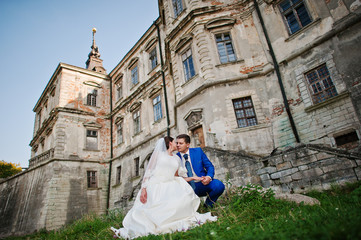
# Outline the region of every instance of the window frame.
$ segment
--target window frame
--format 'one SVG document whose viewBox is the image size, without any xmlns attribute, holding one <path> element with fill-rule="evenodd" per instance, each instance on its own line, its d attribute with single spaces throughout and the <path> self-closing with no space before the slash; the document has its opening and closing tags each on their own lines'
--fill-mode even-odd
<svg viewBox="0 0 361 240">
<path fill-rule="evenodd" d="M 251 96 L 245 96 L 247 97 L 235 98 L 237 99 L 232 99 L 232 103 L 236 119 L 237 125 L 238 128 L 242 128 L 256 126 L 259 124 L 258 121 L 257 117 L 256 110 L 254 107 L 254 104 Z M 237 110 L 242 110 L 244 111 L 244 115 L 243 117 L 239 117 L 237 114 Z M 253 113 L 253 115 L 251 116 L 247 116 L 247 109 L 252 109 Z M 242 107 L 240 108 L 236 107 L 235 102 L 238 102 L 236 101 L 241 101 L 241 103 Z M 242 102 L 246 100 L 250 100 L 250 106 L 244 106 L 244 102 Z M 241 125 L 239 121 L 243 119 L 247 120 L 245 121 L 246 125 Z M 249 119 L 253 119 L 254 117 L 255 121 L 255 124 L 251 124 L 249 123 Z"/>
<path fill-rule="evenodd" d="M 117 143 L 118 145 L 124 142 L 123 135 L 123 121 L 120 121 L 116 123 L 116 127 L 117 131 L 116 129 L 117 137 Z"/>
<path fill-rule="evenodd" d="M 159 121 L 163 118 L 162 105 L 162 99 L 161 94 L 158 94 L 158 95 L 152 98 L 153 111 L 154 117 L 154 122 L 158 122 Z"/>
<path fill-rule="evenodd" d="M 137 63 L 136 63 L 129 69 L 130 71 L 131 81 L 131 85 L 132 87 L 137 85 L 139 82 L 139 68 Z M 136 68 L 136 72 L 135 73 L 133 72 Z"/>
<path fill-rule="evenodd" d="M 136 157 L 134 160 L 134 169 L 135 177 L 141 176 L 140 175 L 140 157 Z"/>
<path fill-rule="evenodd" d="M 330 99 L 339 95 L 338 90 L 337 92 L 336 86 L 330 72 L 329 68 L 328 68 L 326 63 L 324 63 L 304 73 L 304 77 L 309 94 L 313 104 L 318 104 L 324 102 L 329 99 Z M 324 77 L 320 78 L 320 74 L 318 70 L 323 69 L 324 67 L 328 74 Z M 317 79 L 312 81 L 309 77 L 312 73 L 316 73 L 317 77 Z M 325 92 L 328 96 L 316 99 L 317 95 L 323 95 Z M 324 80 L 327 80 L 328 79 L 327 85 L 328 84 L 331 86 L 327 87 L 326 88 Z M 330 94 L 326 90 L 330 90 L 334 92 L 330 97 Z M 321 91 L 319 91 L 319 87 L 321 87 Z M 314 90 L 318 90 L 317 94 Z M 309 81 L 311 80 L 312 82 Z M 319 83 L 318 85 L 316 84 Z"/>
<path fill-rule="evenodd" d="M 194 62 L 193 57 L 193 52 L 191 47 L 190 46 L 180 54 L 182 65 L 185 81 L 186 82 L 187 82 L 193 78 L 197 74 L 196 71 Z M 191 66 L 192 64 L 193 70 L 193 75 L 192 72 Z M 187 55 L 189 51 L 191 55 L 187 56 Z M 191 65 L 189 62 L 189 60 L 191 60 Z M 184 60 L 184 56 L 186 57 Z M 187 62 L 187 64 L 184 63 Z M 185 67 L 187 66 L 188 68 Z"/>
<path fill-rule="evenodd" d="M 122 166 L 120 165 L 115 169 L 117 169 L 116 172 L 116 184 L 120 184 L 121 182 L 122 173 L 121 175 L 122 170 Z"/>
<path fill-rule="evenodd" d="M 232 36 L 231 31 L 222 31 L 224 32 L 220 32 L 214 33 L 214 35 L 217 51 L 220 63 L 221 64 L 225 64 L 238 61 L 237 60 L 237 56 L 234 45 Z M 220 52 L 219 43 L 224 43 L 222 44 L 225 49 L 227 60 L 226 62 L 222 62 L 222 56 Z M 235 59 L 231 60 L 227 50 L 227 43 L 228 43 L 230 42 L 233 53 L 234 58 Z M 228 34 L 229 36 L 229 40 L 225 40 L 224 34 Z M 217 41 L 217 39 L 219 35 L 222 35 L 222 41 Z"/>
<path fill-rule="evenodd" d="M 95 129 L 86 129 L 86 145 L 85 149 L 88 150 L 98 150 L 99 138 L 98 139 L 99 134 L 99 131 Z M 90 138 L 95 138 L 96 140 L 96 144 L 94 144 L 94 147 L 94 148 L 91 147 L 93 144 L 89 144 L 92 142 L 88 142 L 89 137 Z M 95 136 L 94 134 L 95 132 Z"/>
<path fill-rule="evenodd" d="M 283 21 L 287 28 L 289 34 L 292 35 L 298 32 L 306 27 L 311 24 L 314 20 L 308 8 L 307 4 L 305 0 L 295 0 L 299 2 L 293 3 L 294 0 L 284 0 L 278 3 L 278 8 L 282 17 Z M 296 9 L 301 6 L 302 4 L 309 19 L 309 22 L 304 25 L 300 19 L 299 13 L 298 13 Z M 289 13 L 293 13 L 293 15 L 297 23 L 299 28 L 298 29 L 294 31 L 292 30 L 287 17 L 286 15 L 291 14 Z M 284 11 L 282 7 L 281 8 L 282 3 L 286 3 L 284 2 L 288 1 L 290 5 L 290 7 Z"/>
<path fill-rule="evenodd" d="M 149 56 L 150 70 L 151 71 L 156 68 L 159 64 L 158 60 L 158 56 L 157 47 L 155 46 L 148 52 Z M 155 59 L 155 64 L 153 60 Z"/>
<path fill-rule="evenodd" d="M 134 133 L 134 135 L 136 135 L 140 133 L 141 131 L 141 124 L 140 113 L 140 109 L 136 109 L 138 110 L 134 110 L 132 114 L 134 129 L 133 127 Z"/>
<path fill-rule="evenodd" d="M 92 91 L 87 94 L 87 101 L 86 105 L 91 106 L 97 107 L 95 106 L 97 106 L 97 102 L 98 90 L 96 89 L 92 89 Z"/>
<path fill-rule="evenodd" d="M 172 3 L 171 3 L 173 11 L 174 17 L 175 18 L 176 18 L 183 12 L 185 8 L 183 0 L 171 0 Z"/>
<path fill-rule="evenodd" d="M 87 185 L 88 189 L 91 188 L 98 188 L 97 171 L 91 170 L 87 170 Z"/>
</svg>

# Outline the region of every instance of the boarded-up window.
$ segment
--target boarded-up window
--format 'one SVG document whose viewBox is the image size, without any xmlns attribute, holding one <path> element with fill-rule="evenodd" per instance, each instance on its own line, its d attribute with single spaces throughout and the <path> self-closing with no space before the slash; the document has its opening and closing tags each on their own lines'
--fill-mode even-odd
<svg viewBox="0 0 361 240">
<path fill-rule="evenodd" d="M 97 150 L 98 148 L 98 131 L 94 130 L 87 130 L 86 139 L 86 149 L 89 150 Z"/>
</svg>

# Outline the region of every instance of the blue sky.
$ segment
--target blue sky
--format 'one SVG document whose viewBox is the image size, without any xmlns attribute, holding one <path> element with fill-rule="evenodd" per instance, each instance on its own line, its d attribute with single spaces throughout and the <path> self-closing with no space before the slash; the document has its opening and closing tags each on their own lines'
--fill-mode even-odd
<svg viewBox="0 0 361 240">
<path fill-rule="evenodd" d="M 64 0 L 60 1 L 42 0 L 0 0 L 0 77 L 1 87 L 0 102 L 1 106 L 0 121 L 1 136 L 0 141 L 0 159 L 7 162 L 18 163 L 23 167 L 27 167 L 31 152 L 29 145 L 32 138 L 35 114 L 32 110 L 50 78 L 60 62 L 86 68 L 85 65 L 92 41 L 92 27 L 98 28 L 95 39 L 108 74 L 158 17 L 158 0 L 135 0 L 131 1 L 121 0 Z"/>
</svg>

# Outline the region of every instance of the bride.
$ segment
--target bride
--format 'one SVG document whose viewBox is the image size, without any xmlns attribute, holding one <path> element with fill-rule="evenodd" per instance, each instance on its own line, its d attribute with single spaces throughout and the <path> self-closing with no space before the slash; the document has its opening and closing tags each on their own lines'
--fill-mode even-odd
<svg viewBox="0 0 361 240">
<path fill-rule="evenodd" d="M 203 214 L 196 212 L 201 201 L 192 188 L 187 182 L 193 180 L 202 180 L 202 177 L 186 177 L 188 178 L 179 177 L 187 170 L 181 167 L 179 157 L 171 153 L 176 150 L 176 143 L 172 137 L 165 137 L 158 140 L 149 162 L 142 181 L 141 191 L 139 191 L 134 204 L 123 220 L 123 228 L 118 229 L 110 228 L 119 238 L 131 239 L 152 234 L 156 235 L 178 231 L 183 231 L 201 224 L 207 221 L 217 221 L 217 216 L 211 216 L 210 212 Z"/>
</svg>

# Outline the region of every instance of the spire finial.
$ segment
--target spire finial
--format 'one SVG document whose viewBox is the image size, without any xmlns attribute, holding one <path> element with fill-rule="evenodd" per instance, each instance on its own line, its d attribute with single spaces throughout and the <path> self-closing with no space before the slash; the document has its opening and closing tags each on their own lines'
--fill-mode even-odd
<svg viewBox="0 0 361 240">
<path fill-rule="evenodd" d="M 97 29 L 96 28 L 92 28 L 92 43 L 91 50 L 88 56 L 88 59 L 86 63 L 86 68 L 89 69 L 100 72 L 105 72 L 105 70 L 102 65 L 102 60 L 100 59 L 100 55 L 98 47 L 96 46 L 95 39 L 95 34 L 97 31 Z"/>
</svg>

